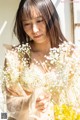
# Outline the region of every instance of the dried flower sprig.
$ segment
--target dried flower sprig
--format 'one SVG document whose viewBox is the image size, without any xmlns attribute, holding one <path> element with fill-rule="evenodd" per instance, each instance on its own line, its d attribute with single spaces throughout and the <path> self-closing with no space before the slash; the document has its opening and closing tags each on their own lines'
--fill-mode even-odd
<svg viewBox="0 0 80 120">
<path fill-rule="evenodd" d="M 27 65 L 28 63 L 24 56 L 27 54 L 29 56 L 28 58 L 30 59 L 30 48 L 26 45 L 19 46 L 14 49 L 16 50 L 8 51 L 8 52 L 6 56 L 7 60 L 7 66 L 5 70 L 5 80 L 7 80 L 6 84 L 8 85 L 20 83 L 23 88 L 25 87 L 25 89 L 30 88 L 35 89 L 43 87 L 45 90 L 45 91 L 50 93 L 51 95 L 52 93 L 51 102 L 52 102 L 56 105 L 54 106 L 58 105 L 56 109 L 56 106 L 54 109 L 56 118 L 54 119 L 57 120 L 63 120 L 65 119 L 66 120 L 67 116 L 69 119 L 67 120 L 79 120 L 80 116 L 79 117 L 80 109 L 80 66 L 79 68 L 80 62 L 80 48 L 78 47 L 77 47 L 71 43 L 67 42 L 65 42 L 58 47 L 60 48 L 51 48 L 48 56 L 45 56 L 46 59 L 44 63 L 46 64 L 39 63 L 42 65 L 43 69 L 46 69 L 47 67 L 47 71 L 44 75 L 41 71 L 34 63 L 32 67 L 28 67 Z M 74 115 L 75 113 L 76 117 L 75 119 Z M 64 109 L 63 111 L 62 113 L 62 109 Z M 45 64 L 45 68 L 44 66 Z M 48 69 L 49 68 L 51 69 Z"/>
</svg>

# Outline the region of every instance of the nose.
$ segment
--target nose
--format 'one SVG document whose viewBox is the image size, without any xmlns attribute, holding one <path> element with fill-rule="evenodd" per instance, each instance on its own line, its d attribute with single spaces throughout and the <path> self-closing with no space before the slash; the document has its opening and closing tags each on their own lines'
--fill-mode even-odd
<svg viewBox="0 0 80 120">
<path fill-rule="evenodd" d="M 33 32 L 35 33 L 39 31 L 37 24 L 33 24 Z"/>
</svg>

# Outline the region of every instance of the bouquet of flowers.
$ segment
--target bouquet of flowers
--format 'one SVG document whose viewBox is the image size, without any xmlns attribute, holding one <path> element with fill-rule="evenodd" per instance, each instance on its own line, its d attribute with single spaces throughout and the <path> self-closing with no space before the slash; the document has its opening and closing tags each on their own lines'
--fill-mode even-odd
<svg viewBox="0 0 80 120">
<path fill-rule="evenodd" d="M 79 68 L 80 62 L 80 48 L 78 47 L 77 47 L 71 43 L 67 42 L 65 42 L 58 47 L 60 48 L 51 48 L 48 56 L 45 56 L 46 59 L 44 63 L 40 63 L 44 69 L 47 69 L 47 72 L 43 73 L 34 63 L 31 67 L 28 67 L 26 63 L 26 59 L 23 59 L 24 52 L 25 53 L 30 52 L 29 49 L 26 49 L 26 45 L 21 46 L 15 49 L 19 52 L 15 54 L 15 58 L 13 57 L 14 55 L 13 51 L 7 54 L 8 64 L 7 66 L 11 65 L 10 66 L 12 67 L 7 67 L 5 74 L 5 79 L 7 79 L 7 84 L 20 83 L 23 88 L 25 87 L 25 89 L 31 88 L 33 91 L 38 88 L 43 88 L 46 93 L 47 91 L 50 95 L 51 93 L 51 101 L 54 105 L 54 110 L 55 120 L 80 120 L 80 66 Z M 19 68 L 19 64 L 21 63 L 21 66 Z M 20 71 L 21 69 L 21 73 Z M 20 57 L 17 57 L 18 56 Z M 21 59 L 21 62 L 20 61 Z"/>
</svg>

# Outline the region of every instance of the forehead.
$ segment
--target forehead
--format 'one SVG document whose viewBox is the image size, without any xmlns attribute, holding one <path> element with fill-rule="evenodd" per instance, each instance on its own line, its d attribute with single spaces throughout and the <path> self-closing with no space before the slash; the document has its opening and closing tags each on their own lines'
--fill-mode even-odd
<svg viewBox="0 0 80 120">
<path fill-rule="evenodd" d="M 36 18 L 43 15 L 41 13 L 39 10 L 40 9 L 35 8 L 37 7 L 31 6 L 33 7 L 29 7 L 28 10 L 24 11 L 26 10 L 24 10 L 23 18 L 22 16 L 23 19 L 28 19 L 26 20 Z"/>
<path fill-rule="evenodd" d="M 31 17 L 34 18 L 42 15 L 40 11 L 38 11 L 40 10 L 35 7 L 32 7 L 31 10 Z"/>
</svg>

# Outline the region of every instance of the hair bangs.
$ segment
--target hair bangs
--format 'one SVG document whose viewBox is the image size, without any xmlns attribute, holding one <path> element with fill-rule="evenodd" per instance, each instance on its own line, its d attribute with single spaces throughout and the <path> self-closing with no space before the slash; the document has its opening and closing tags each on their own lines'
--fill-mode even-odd
<svg viewBox="0 0 80 120">
<path fill-rule="evenodd" d="M 26 8 L 26 6 L 25 3 L 22 10 L 22 14 L 21 17 L 22 15 L 22 20 L 26 20 L 31 19 L 31 8 L 28 4 Z M 27 4 L 27 3 L 26 2 L 26 4 Z"/>
<path fill-rule="evenodd" d="M 39 8 L 38 10 L 35 2 L 35 0 L 34 1 L 28 0 L 30 1 L 26 2 L 25 3 L 22 10 L 22 14 L 21 17 L 22 15 L 22 20 L 28 20 L 33 18 L 34 11 L 36 11 L 36 15 L 38 16 L 42 14 L 40 13 Z"/>
</svg>

